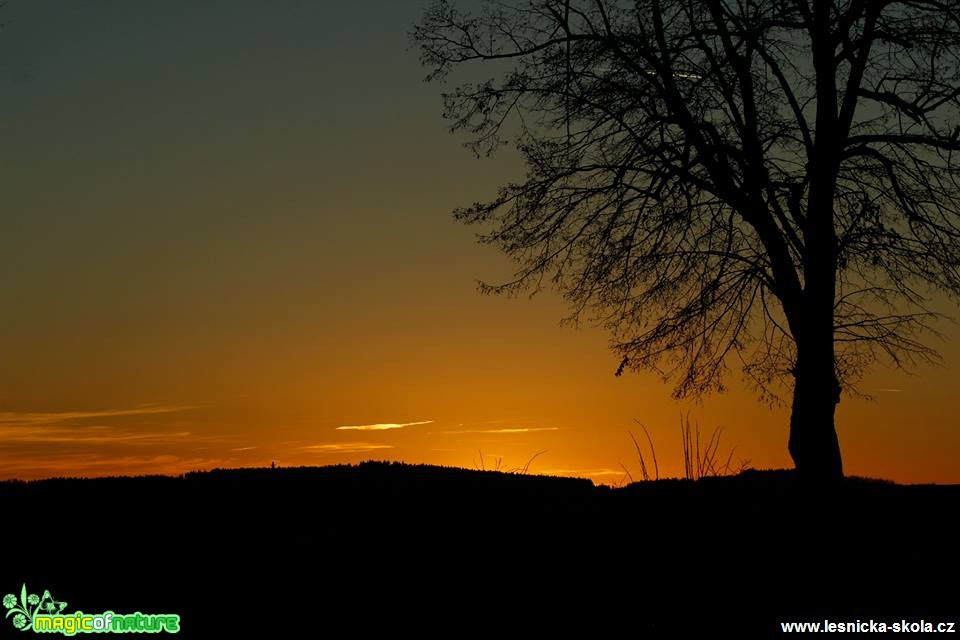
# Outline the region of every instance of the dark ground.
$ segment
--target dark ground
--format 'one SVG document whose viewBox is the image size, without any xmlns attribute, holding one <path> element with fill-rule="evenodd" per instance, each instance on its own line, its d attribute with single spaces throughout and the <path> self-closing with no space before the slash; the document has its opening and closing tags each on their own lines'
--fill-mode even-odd
<svg viewBox="0 0 960 640">
<path fill-rule="evenodd" d="M 2 594 L 47 589 L 71 611 L 180 613 L 184 637 L 362 637 L 439 632 L 445 635 L 604 637 L 782 637 L 779 621 L 927 620 L 960 622 L 958 515 L 960 486 L 908 486 L 854 479 L 829 487 L 808 487 L 788 472 L 749 472 L 733 478 L 645 483 L 614 490 L 579 480 L 380 463 L 347 467 L 223 470 L 183 476 L 0 483 Z M 0 639 L 19 636 L 8 620 L 0 620 Z"/>
</svg>

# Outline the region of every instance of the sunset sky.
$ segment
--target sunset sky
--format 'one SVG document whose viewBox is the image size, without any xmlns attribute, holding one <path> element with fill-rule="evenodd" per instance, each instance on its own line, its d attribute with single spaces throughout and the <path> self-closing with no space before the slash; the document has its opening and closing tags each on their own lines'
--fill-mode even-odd
<svg viewBox="0 0 960 640">
<path fill-rule="evenodd" d="M 522 177 L 523 166 L 509 148 L 490 159 L 475 159 L 441 119 L 441 86 L 429 85 L 406 35 L 425 6 L 422 1 L 368 0 L 352 2 L 220 0 L 112 1 L 9 0 L 0 13 L 0 173 L 2 182 L 0 261 L 0 478 L 178 472 L 224 466 L 327 464 L 380 459 L 475 467 L 521 468 L 536 453 L 531 472 L 584 476 L 614 484 L 624 477 L 622 462 L 637 479 L 640 469 L 628 432 L 639 420 L 650 430 L 663 476 L 683 473 L 678 419 L 688 412 L 706 433 L 722 425 L 723 445 L 758 468 L 787 467 L 787 408 L 770 410 L 731 379 L 731 392 L 694 404 L 671 400 L 671 387 L 652 375 L 613 376 L 618 363 L 600 329 L 559 327 L 566 307 L 554 294 L 508 299 L 477 294 L 476 280 L 496 281 L 511 274 L 511 263 L 451 217 L 452 208 L 491 197 L 500 183 Z M 910 375 L 879 367 L 860 386 L 873 400 L 844 397 L 837 417 L 846 473 L 911 482 L 960 482 L 960 419 L 957 414 L 960 328 L 943 322 L 942 367 L 919 367 Z"/>
</svg>

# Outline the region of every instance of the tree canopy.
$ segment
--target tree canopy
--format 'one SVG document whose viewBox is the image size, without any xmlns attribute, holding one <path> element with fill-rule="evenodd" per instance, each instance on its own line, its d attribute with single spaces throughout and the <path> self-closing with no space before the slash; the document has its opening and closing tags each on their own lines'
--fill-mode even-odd
<svg viewBox="0 0 960 640">
<path fill-rule="evenodd" d="M 694 396 L 723 388 L 724 376 L 735 362 L 765 394 L 785 385 L 795 391 L 790 451 L 800 466 L 793 440 L 799 422 L 824 422 L 828 414 L 797 416 L 797 397 L 806 379 L 817 396 L 829 396 L 829 432 L 833 434 L 833 410 L 841 395 L 878 356 L 902 365 L 937 355 L 920 338 L 934 314 L 928 304 L 931 293 L 960 294 L 960 172 L 953 154 L 960 151 L 960 2 L 924 0 L 521 0 L 472 3 L 473 12 L 441 0 L 431 6 L 411 34 L 433 81 L 462 70 L 471 76 L 444 94 L 445 115 L 454 130 L 468 132 L 472 151 L 482 155 L 512 141 L 523 155 L 528 169 L 525 179 L 504 186 L 493 199 L 457 210 L 458 219 L 482 226 L 481 239 L 518 260 L 516 278 L 487 288 L 506 293 L 551 282 L 570 302 L 574 319 L 585 315 L 609 329 L 623 368 L 655 370 L 674 381 L 676 396 Z"/>
</svg>

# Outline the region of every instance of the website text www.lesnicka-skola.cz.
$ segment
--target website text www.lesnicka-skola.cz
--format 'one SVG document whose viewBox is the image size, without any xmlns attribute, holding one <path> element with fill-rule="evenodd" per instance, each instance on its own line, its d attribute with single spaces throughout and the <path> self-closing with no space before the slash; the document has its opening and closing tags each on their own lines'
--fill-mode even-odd
<svg viewBox="0 0 960 640">
<path fill-rule="evenodd" d="M 941 622 L 920 620 L 916 621 L 901 620 L 892 622 L 871 620 L 841 621 L 824 620 L 815 622 L 780 622 L 781 630 L 785 633 L 926 633 L 956 633 L 956 622 Z"/>
</svg>

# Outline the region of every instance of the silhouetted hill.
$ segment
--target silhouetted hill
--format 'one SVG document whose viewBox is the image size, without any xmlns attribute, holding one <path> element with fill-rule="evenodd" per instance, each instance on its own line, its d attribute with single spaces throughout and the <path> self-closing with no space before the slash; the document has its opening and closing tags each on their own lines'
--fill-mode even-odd
<svg viewBox="0 0 960 640">
<path fill-rule="evenodd" d="M 907 486 L 853 479 L 831 486 L 807 486 L 788 472 L 758 472 L 696 482 L 668 480 L 612 489 L 581 480 L 386 463 L 365 463 L 357 466 L 222 470 L 167 477 L 71 479 L 0 483 L 0 506 L 4 515 L 2 593 L 16 593 L 24 581 L 32 589 L 47 589 L 70 604 L 68 610 L 181 613 L 184 637 L 225 637 L 226 630 L 266 629 L 270 637 L 319 637 L 344 624 L 364 636 L 375 630 L 442 631 L 448 635 L 534 633 L 538 636 L 587 625 L 589 638 L 614 628 L 669 635 L 680 630 L 762 630 L 762 637 L 780 637 L 780 620 L 960 619 L 956 592 L 937 585 L 959 568 L 954 516 L 960 503 L 960 486 Z M 14 632 L 9 620 L 0 622 L 0 638 Z"/>
</svg>

